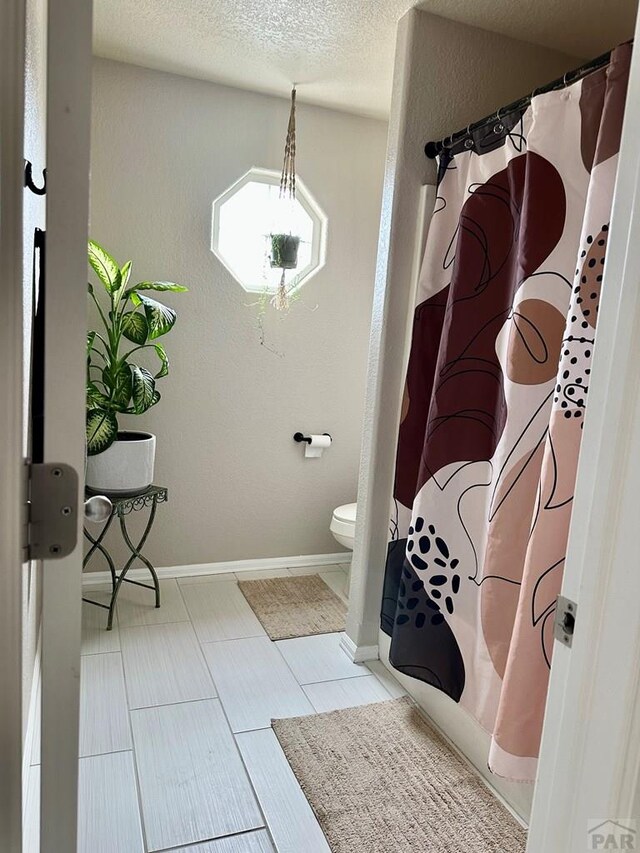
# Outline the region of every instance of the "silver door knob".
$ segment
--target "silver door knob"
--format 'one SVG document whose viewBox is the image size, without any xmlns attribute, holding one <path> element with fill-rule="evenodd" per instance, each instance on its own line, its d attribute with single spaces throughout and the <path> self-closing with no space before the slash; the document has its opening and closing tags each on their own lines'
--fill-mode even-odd
<svg viewBox="0 0 640 853">
<path fill-rule="evenodd" d="M 95 495 L 84 501 L 84 516 L 86 520 L 95 523 L 99 523 L 107 521 L 112 513 L 113 505 L 109 498 L 103 495 Z"/>
</svg>

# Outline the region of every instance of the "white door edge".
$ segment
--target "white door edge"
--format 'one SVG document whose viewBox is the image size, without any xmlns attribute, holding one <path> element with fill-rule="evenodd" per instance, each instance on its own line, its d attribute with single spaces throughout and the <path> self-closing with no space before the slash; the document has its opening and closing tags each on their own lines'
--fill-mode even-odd
<svg viewBox="0 0 640 853">
<path fill-rule="evenodd" d="M 71 853 L 76 850 L 77 810 L 82 546 L 86 345 L 87 266 L 86 245 L 88 224 L 92 37 L 92 0 L 49 0 L 47 28 L 47 188 L 45 384 L 45 462 L 69 463 L 79 474 L 78 543 L 72 555 L 43 564 L 42 624 L 41 848 L 41 853 Z"/>
<path fill-rule="evenodd" d="M 0 484 L 0 827 L 0 848 L 8 853 L 21 853 L 22 793 L 22 627 L 21 502 L 23 475 L 22 455 L 23 371 L 22 309 L 23 291 L 22 258 L 22 202 L 24 93 L 23 89 L 25 5 L 24 0 L 3 0 L 0 9 L 0 264 L 2 274 L 0 324 Z"/>
</svg>

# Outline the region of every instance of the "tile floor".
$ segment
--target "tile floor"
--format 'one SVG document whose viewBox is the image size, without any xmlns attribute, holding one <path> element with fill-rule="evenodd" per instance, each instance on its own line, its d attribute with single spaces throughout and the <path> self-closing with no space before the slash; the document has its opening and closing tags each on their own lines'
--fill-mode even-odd
<svg viewBox="0 0 640 853">
<path fill-rule="evenodd" d="M 311 714 L 398 697 L 405 692 L 378 661 L 368 666 L 352 664 L 339 647 L 338 633 L 271 642 L 240 592 L 235 575 L 224 575 L 162 580 L 162 608 L 154 609 L 149 591 L 130 585 L 121 590 L 113 632 L 104 631 L 105 612 L 84 603 L 81 692 L 79 853 L 147 853 L 170 850 L 181 853 L 329 853 L 328 844 L 270 726 L 270 718 Z M 244 573 L 242 579 L 316 572 L 346 601 L 347 566 L 334 566 Z M 37 809 L 39 742 L 33 744 L 28 786 L 30 806 Z M 38 850 L 38 838 L 28 837 L 27 853 Z M 93 589 L 90 596 L 105 596 L 104 591 Z"/>
</svg>

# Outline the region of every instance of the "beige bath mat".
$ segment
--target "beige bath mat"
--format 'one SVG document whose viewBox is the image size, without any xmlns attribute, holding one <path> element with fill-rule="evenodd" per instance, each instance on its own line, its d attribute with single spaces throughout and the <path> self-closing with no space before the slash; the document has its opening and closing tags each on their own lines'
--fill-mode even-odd
<svg viewBox="0 0 640 853">
<path fill-rule="evenodd" d="M 318 575 L 239 581 L 239 587 L 259 620 L 272 640 L 276 640 L 343 631 L 345 627 L 346 606 Z"/>
<path fill-rule="evenodd" d="M 518 853 L 524 853 L 526 841 L 526 832 L 476 775 L 423 718 L 408 698 L 400 699 L 311 716 L 273 721 L 273 727 L 292 768 L 319 821 L 333 853 Z"/>
</svg>

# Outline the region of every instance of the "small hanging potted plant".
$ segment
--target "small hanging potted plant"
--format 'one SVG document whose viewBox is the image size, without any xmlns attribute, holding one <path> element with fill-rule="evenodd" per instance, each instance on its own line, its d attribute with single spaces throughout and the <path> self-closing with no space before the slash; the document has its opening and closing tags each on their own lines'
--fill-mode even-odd
<svg viewBox="0 0 640 853">
<path fill-rule="evenodd" d="M 145 291 L 183 292 L 188 289 L 172 282 L 158 281 L 145 281 L 129 286 L 132 264 L 129 260 L 121 268 L 108 252 L 95 242 L 89 241 L 88 250 L 89 263 L 107 294 L 108 304 L 104 310 L 90 282 L 88 292 L 97 309 L 103 328 L 89 331 L 87 337 L 87 422 L 86 429 L 87 451 L 86 486 L 92 491 L 110 494 L 129 494 L 142 491 L 153 482 L 156 437 L 148 432 L 129 430 L 119 431 L 117 416 L 121 414 L 141 415 L 160 401 L 160 394 L 156 389 L 156 381 L 168 374 L 169 363 L 165 349 L 157 340 L 171 330 L 176 320 L 176 312 L 147 295 Z M 159 365 L 155 373 L 138 363 L 140 356 L 152 352 Z"/>
<path fill-rule="evenodd" d="M 300 242 L 300 237 L 289 234 L 271 234 L 271 245 L 270 264 L 272 268 L 291 269 L 295 269 L 297 265 L 298 250 Z"/>
</svg>

